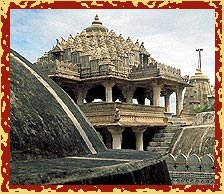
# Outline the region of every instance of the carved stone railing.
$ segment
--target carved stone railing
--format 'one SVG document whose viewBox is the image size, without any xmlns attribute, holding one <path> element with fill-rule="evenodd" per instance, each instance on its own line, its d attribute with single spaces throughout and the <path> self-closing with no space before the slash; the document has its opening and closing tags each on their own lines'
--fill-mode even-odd
<svg viewBox="0 0 224 194">
<path fill-rule="evenodd" d="M 163 76 L 163 77 L 175 80 L 183 80 L 181 77 L 181 73 L 180 69 L 178 69 L 174 67 L 169 66 L 156 62 L 155 63 L 145 64 L 141 64 L 136 67 L 137 66 L 133 66 L 131 70 L 131 72 L 129 76 L 132 79 L 143 78 L 150 77 Z"/>
<path fill-rule="evenodd" d="M 215 171 L 214 161 L 213 156 L 209 155 L 208 154 L 201 157 L 197 156 L 199 155 L 194 154 L 188 157 L 181 153 L 179 155 L 175 157 L 171 154 L 167 155 L 166 160 L 166 161 L 170 175 L 172 182 L 172 184 L 214 184 L 215 176 L 214 169 Z"/>
<path fill-rule="evenodd" d="M 141 64 L 136 67 L 137 66 L 133 66 L 129 75 L 129 78 L 132 79 L 143 78 L 150 77 L 154 77 L 158 75 L 159 74 L 159 70 L 157 68 L 156 64 L 151 63 L 149 64 Z"/>
<path fill-rule="evenodd" d="M 167 124 L 167 120 L 164 116 L 164 108 L 162 107 L 133 104 L 119 103 L 114 102 L 110 103 L 102 102 L 98 102 L 96 103 L 88 103 L 80 106 L 81 109 L 85 114 L 90 121 L 94 126 L 106 126 L 111 125 L 134 126 L 166 126 Z"/>
<path fill-rule="evenodd" d="M 182 80 L 181 76 L 181 72 L 180 69 L 173 67 L 165 65 L 160 63 L 156 63 L 157 67 L 157 68 L 159 71 L 159 75 L 165 77 L 173 79 L 180 79 Z"/>
<path fill-rule="evenodd" d="M 49 60 L 51 61 L 47 61 L 37 62 L 36 65 L 41 68 L 42 71 L 48 74 L 48 76 L 58 76 L 67 78 L 72 79 L 79 79 L 80 73 L 77 65 L 72 63 L 55 60 L 56 61 Z"/>
<path fill-rule="evenodd" d="M 113 76 L 117 77 L 128 78 L 128 75 L 129 71 L 128 67 L 124 66 L 121 62 L 119 67 L 118 65 L 108 62 L 110 64 L 104 63 L 100 64 L 100 62 L 96 60 L 92 60 L 91 63 L 95 62 L 95 65 L 91 65 L 91 64 L 86 67 L 82 68 L 81 67 L 80 73 L 81 71 L 81 79 L 94 77 L 105 76 Z"/>
<path fill-rule="evenodd" d="M 88 78 L 103 76 L 112 76 L 126 78 L 128 77 L 128 73 L 123 71 L 112 70 L 108 71 L 107 70 L 99 71 L 93 71 L 83 70 L 85 71 L 81 71 L 81 79 Z"/>
</svg>

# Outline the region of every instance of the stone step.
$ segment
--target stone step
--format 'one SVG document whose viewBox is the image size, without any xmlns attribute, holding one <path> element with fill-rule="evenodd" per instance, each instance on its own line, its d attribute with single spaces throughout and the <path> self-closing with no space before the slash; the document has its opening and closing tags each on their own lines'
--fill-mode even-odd
<svg viewBox="0 0 224 194">
<path fill-rule="evenodd" d="M 177 118 L 171 117 L 173 118 L 168 118 L 168 122 L 176 125 L 186 125 L 187 124 L 186 120 L 185 120 L 181 118 Z"/>
<path fill-rule="evenodd" d="M 152 140 L 154 142 L 169 142 L 170 143 L 171 142 L 173 137 L 153 137 Z"/>
<path fill-rule="evenodd" d="M 163 128 L 164 132 L 174 132 L 174 133 L 180 128 L 179 124 L 178 126 L 167 126 L 164 130 Z"/>
<path fill-rule="evenodd" d="M 167 126 L 167 127 L 163 129 L 159 129 L 158 132 L 161 133 L 175 133 L 178 129 L 179 128 L 181 127 L 179 126 Z"/>
<path fill-rule="evenodd" d="M 175 133 L 157 133 L 153 136 L 156 137 L 160 137 L 158 138 L 164 137 L 168 137 L 172 138 L 173 137 Z"/>
<path fill-rule="evenodd" d="M 147 151 L 156 152 L 163 154 L 162 153 L 164 154 L 168 152 L 169 147 L 152 147 L 148 146 L 147 149 Z"/>
<path fill-rule="evenodd" d="M 165 147 L 169 146 L 170 142 L 149 142 L 149 146 L 154 147 Z"/>
</svg>

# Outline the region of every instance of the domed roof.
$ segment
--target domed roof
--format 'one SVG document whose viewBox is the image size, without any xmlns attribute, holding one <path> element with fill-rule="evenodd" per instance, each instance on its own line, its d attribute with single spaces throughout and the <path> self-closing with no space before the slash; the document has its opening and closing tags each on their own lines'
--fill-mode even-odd
<svg viewBox="0 0 224 194">
<path fill-rule="evenodd" d="M 86 28 L 86 32 L 91 32 L 89 31 L 97 32 L 101 31 L 102 32 L 108 32 L 108 29 L 104 26 L 103 26 L 101 21 L 99 21 L 99 18 L 97 14 L 95 17 L 95 19 L 92 23 L 92 25 Z"/>
<path fill-rule="evenodd" d="M 207 80 L 209 80 L 208 76 L 204 75 L 201 71 L 202 70 L 196 69 L 195 75 L 191 76 L 190 81 L 201 80 L 209 81 Z"/>
<path fill-rule="evenodd" d="M 208 97 L 211 93 L 211 87 L 210 85 L 208 76 L 204 75 L 201 71 L 201 69 L 196 69 L 195 75 L 191 76 L 189 83 L 194 87 L 187 87 L 184 95 L 183 108 L 184 111 L 187 110 L 194 112 L 194 108 L 195 109 L 198 107 L 202 107 L 208 104 L 209 100 L 208 101 Z"/>
<path fill-rule="evenodd" d="M 113 30 L 109 31 L 106 27 L 102 25 L 102 23 L 99 18 L 96 14 L 95 19 L 92 23 L 92 25 L 83 30 L 81 33 L 77 33 L 75 36 L 69 35 L 68 40 L 61 39 L 61 41 L 57 41 L 56 47 L 50 51 L 53 52 L 58 52 L 59 48 L 66 50 L 66 48 L 72 48 L 72 52 L 80 52 L 81 56 L 89 55 L 91 60 L 96 59 L 102 59 L 106 58 L 108 59 L 115 60 L 127 57 L 129 55 L 133 55 L 136 51 L 148 56 L 150 56 L 149 52 L 145 49 L 143 43 L 139 44 L 138 39 L 135 44 L 129 37 L 125 40 L 121 33 L 119 36 Z"/>
</svg>

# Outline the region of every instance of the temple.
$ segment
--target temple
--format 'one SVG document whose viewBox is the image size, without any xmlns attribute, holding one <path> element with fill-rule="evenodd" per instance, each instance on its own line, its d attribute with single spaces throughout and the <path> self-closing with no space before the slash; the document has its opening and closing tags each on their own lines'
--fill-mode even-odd
<svg viewBox="0 0 224 194">
<path fill-rule="evenodd" d="M 39 58 L 35 64 L 40 67 L 47 75 L 66 91 L 67 94 L 74 100 L 96 129 L 101 135 L 105 144 L 108 148 L 119 149 L 128 148 L 140 150 L 146 150 L 147 147 L 154 134 L 168 125 L 168 120 L 164 113 L 170 113 L 170 95 L 175 93 L 176 97 L 176 117 L 180 116 L 182 109 L 182 93 L 185 87 L 190 86 L 187 79 L 181 76 L 180 69 L 162 64 L 153 59 L 142 43 L 141 44 L 138 40 L 134 43 L 129 36 L 125 41 L 121 34 L 117 35 L 112 30 L 110 31 L 105 27 L 96 15 L 92 24 L 81 32 L 74 36 L 70 35 L 67 40 L 61 38 L 52 49 Z M 164 97 L 164 106 L 161 102 Z"/>
<path fill-rule="evenodd" d="M 190 77 L 189 82 L 189 84 L 193 87 L 187 87 L 185 92 L 184 95 L 183 106 L 183 110 L 181 114 L 181 116 L 188 124 L 192 124 L 192 122 L 194 119 L 197 113 L 202 112 L 210 111 L 214 111 L 215 105 L 215 101 L 214 88 L 210 83 L 209 77 L 208 76 L 203 74 L 200 66 L 199 68 L 197 68 L 194 75 Z"/>
</svg>

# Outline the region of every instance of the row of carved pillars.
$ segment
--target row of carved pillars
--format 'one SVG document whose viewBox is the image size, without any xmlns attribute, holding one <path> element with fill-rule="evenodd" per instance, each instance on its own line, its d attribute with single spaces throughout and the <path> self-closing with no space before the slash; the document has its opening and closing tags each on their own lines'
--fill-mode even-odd
<svg viewBox="0 0 224 194">
<path fill-rule="evenodd" d="M 118 126 L 110 126 L 112 127 L 107 127 L 108 131 L 111 133 L 112 137 L 112 149 L 121 149 L 122 141 L 122 133 L 125 129 L 124 127 Z M 143 132 L 147 129 L 143 127 L 133 127 L 132 130 L 135 134 L 136 144 L 136 150 L 142 150 L 143 152 Z"/>
<path fill-rule="evenodd" d="M 155 106 L 160 106 L 160 97 L 163 86 L 162 84 L 152 84 L 153 98 L 152 97 L 153 101 L 152 104 Z M 179 117 L 182 109 L 182 97 L 183 87 L 176 87 L 174 89 L 176 96 L 176 115 Z M 112 82 L 106 82 L 102 84 L 105 88 L 105 92 L 106 102 L 113 102 L 112 95 L 112 87 L 116 84 Z M 77 103 L 78 105 L 82 105 L 86 95 L 88 91 L 83 88 L 82 88 L 77 91 L 75 91 L 77 98 Z M 126 97 L 126 103 L 132 103 L 134 91 L 132 88 L 128 88 L 128 86 L 125 90 L 127 91 L 122 91 Z M 170 112 L 170 95 L 174 92 L 167 92 L 164 96 L 165 106 L 165 110 L 166 112 Z"/>
</svg>

